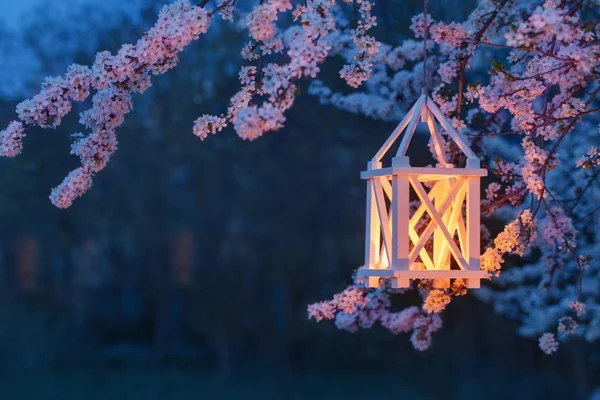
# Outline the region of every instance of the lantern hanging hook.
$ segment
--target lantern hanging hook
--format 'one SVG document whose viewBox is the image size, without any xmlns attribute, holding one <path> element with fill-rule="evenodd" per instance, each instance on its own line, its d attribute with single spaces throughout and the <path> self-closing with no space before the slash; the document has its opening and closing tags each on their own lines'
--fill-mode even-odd
<svg viewBox="0 0 600 400">
<path fill-rule="evenodd" d="M 424 27 L 423 38 L 424 36 L 423 45 L 423 81 L 422 92 L 427 94 L 428 90 L 427 79 L 427 47 L 428 25 L 427 17 L 428 15 L 428 4 L 429 0 L 424 0 L 424 12 L 423 10 L 424 18 Z"/>
</svg>

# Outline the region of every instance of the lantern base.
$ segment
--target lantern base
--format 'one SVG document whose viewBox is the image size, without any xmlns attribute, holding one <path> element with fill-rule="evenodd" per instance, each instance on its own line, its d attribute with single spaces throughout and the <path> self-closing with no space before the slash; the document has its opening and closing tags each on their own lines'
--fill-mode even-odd
<svg viewBox="0 0 600 400">
<path fill-rule="evenodd" d="M 384 279 L 390 279 L 393 288 L 406 288 L 410 286 L 410 280 L 428 280 L 451 279 L 465 279 L 467 283 L 467 288 L 480 288 L 480 279 L 487 278 L 487 272 L 482 270 L 424 270 L 426 269 L 412 270 L 382 269 L 359 268 L 356 276 L 365 278 L 365 286 L 370 287 L 378 287 L 379 278 Z"/>
</svg>

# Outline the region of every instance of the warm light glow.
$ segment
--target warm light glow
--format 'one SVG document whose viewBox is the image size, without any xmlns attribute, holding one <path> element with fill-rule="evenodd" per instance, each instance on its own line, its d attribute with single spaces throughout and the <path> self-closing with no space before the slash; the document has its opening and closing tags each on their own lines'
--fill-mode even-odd
<svg viewBox="0 0 600 400">
<path fill-rule="evenodd" d="M 487 175 L 487 170 L 479 168 L 479 160 L 465 142 L 427 96 L 423 95 L 368 165 L 368 170 L 362 173 L 362 178 L 367 180 L 367 214 L 365 250 L 365 266 L 359 270 L 359 276 L 365 277 L 367 286 L 371 287 L 378 286 L 380 278 L 391 279 L 394 287 L 408 287 L 410 279 L 433 279 L 435 287 L 448 287 L 452 278 L 466 279 L 468 287 L 478 287 L 480 278 L 485 277 L 485 272 L 480 270 L 480 177 Z M 427 124 L 433 139 L 435 153 L 439 163 L 434 168 L 411 167 L 409 159 L 405 154 L 419 119 Z M 457 168 L 446 162 L 437 128 L 436 119 L 467 156 L 467 168 Z M 391 167 L 383 168 L 380 160 L 408 126 Z M 411 194 L 413 199 L 418 199 L 419 205 L 412 211 L 410 206 Z"/>
</svg>

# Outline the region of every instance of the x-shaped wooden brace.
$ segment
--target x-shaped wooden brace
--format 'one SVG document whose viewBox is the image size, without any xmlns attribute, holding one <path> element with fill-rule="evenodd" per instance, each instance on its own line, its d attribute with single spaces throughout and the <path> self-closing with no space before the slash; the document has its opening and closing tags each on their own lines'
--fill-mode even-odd
<svg viewBox="0 0 600 400">
<path fill-rule="evenodd" d="M 426 208 L 432 219 L 424 231 L 422 235 L 410 254 L 409 259 L 409 265 L 413 264 L 423 248 L 433 233 L 436 227 L 438 227 L 448 243 L 450 247 L 450 251 L 456 260 L 461 269 L 468 269 L 468 265 L 449 232 L 441 217 L 452 203 L 459 190 L 463 185 L 466 177 L 461 177 L 457 179 L 438 211 L 432 203 L 426 191 L 416 177 L 410 176 L 409 180 L 417 195 Z"/>
<path fill-rule="evenodd" d="M 455 232 L 458 232 L 458 236 L 461 252 L 464 258 L 466 255 L 466 248 L 465 244 L 466 236 L 466 230 L 463 217 L 463 202 L 464 202 L 467 190 L 466 180 L 459 190 L 455 198 L 450 215 L 449 221 L 446 227 L 452 238 Z M 448 249 L 448 242 L 444 241 L 441 246 L 441 248 L 436 255 L 438 256 L 437 261 L 439 264 L 446 257 Z"/>
<path fill-rule="evenodd" d="M 381 226 L 383 241 L 382 253 L 379 260 L 384 260 L 384 254 L 387 261 L 391 260 L 392 239 L 390 222 L 391 220 L 391 208 L 388 217 L 388 212 L 383 192 L 384 190 L 391 200 L 391 189 L 386 177 L 382 177 L 373 180 L 375 195 L 375 199 Z M 385 254 L 383 251 L 385 248 Z"/>
<path fill-rule="evenodd" d="M 414 246 L 418 245 L 419 238 L 418 234 L 415 228 L 421 218 L 425 212 L 427 208 L 425 204 L 421 203 L 411 218 L 409 222 L 408 232 L 411 240 Z M 434 264 L 429 255 L 427 251 L 424 248 L 420 248 L 419 255 L 424 264 L 426 269 L 433 270 L 435 269 Z M 430 200 L 433 200 L 438 194 L 440 183 L 442 181 L 437 181 L 431 189 L 427 195 Z"/>
<path fill-rule="evenodd" d="M 408 229 L 410 238 L 414 245 L 416 245 L 419 239 L 419 237 L 415 229 L 415 227 L 425 210 L 425 205 L 421 204 L 410 221 Z M 379 182 L 388 199 L 392 200 L 392 187 L 387 177 L 380 177 Z M 379 258 L 384 265 L 389 265 L 388 253 L 385 238 L 386 233 L 384 229 L 383 233 L 384 239 Z M 434 264 L 426 250 L 422 248 L 419 254 L 427 269 L 435 269 Z M 380 221 L 382 225 L 387 220 L 390 233 L 392 228 L 393 213 L 394 211 L 391 206 L 389 212 L 384 216 L 380 214 Z M 431 200 L 435 197 L 436 188 L 439 182 L 438 181 L 430 191 L 429 196 Z M 379 197 L 381 194 L 377 194 Z"/>
</svg>

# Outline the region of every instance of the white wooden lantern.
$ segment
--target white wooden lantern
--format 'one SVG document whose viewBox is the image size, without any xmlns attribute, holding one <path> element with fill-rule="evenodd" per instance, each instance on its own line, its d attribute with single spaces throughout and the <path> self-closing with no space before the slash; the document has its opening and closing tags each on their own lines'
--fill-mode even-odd
<svg viewBox="0 0 600 400">
<path fill-rule="evenodd" d="M 448 287 L 451 279 L 465 279 L 468 288 L 478 288 L 486 273 L 480 269 L 480 178 L 487 175 L 487 171 L 481 168 L 478 158 L 429 96 L 423 94 L 369 163 L 367 170 L 361 173 L 361 178 L 367 180 L 367 189 L 365 265 L 357 271 L 367 287 L 378 287 L 380 278 L 391 280 L 392 288 L 410 287 L 410 280 L 433 280 L 436 288 Z M 438 163 L 434 168 L 411 167 L 406 152 L 419 121 L 426 123 L 431 135 Z M 446 162 L 445 154 L 442 150 L 442 142 L 438 129 L 438 122 L 467 157 L 466 168 L 458 168 Z M 382 167 L 381 159 L 405 130 L 398 149 L 390 167 Z M 426 212 L 431 219 L 419 234 L 415 229 Z M 421 203 L 413 213 L 410 209 L 411 191 Z"/>
</svg>

